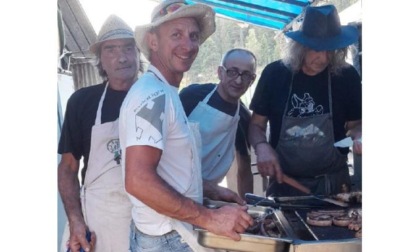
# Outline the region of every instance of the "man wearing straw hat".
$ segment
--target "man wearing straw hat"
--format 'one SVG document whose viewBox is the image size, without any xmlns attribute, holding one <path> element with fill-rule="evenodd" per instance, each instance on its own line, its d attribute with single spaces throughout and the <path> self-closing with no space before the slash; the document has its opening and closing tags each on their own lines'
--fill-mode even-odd
<svg viewBox="0 0 420 252">
<path fill-rule="evenodd" d="M 178 95 L 178 88 L 185 72 L 189 70 L 199 51 L 199 47 L 215 30 L 215 12 L 209 7 L 202 4 L 189 5 L 179 0 L 171 0 L 160 3 L 152 12 L 152 20 L 150 24 L 136 27 L 135 32 L 136 43 L 151 63 L 147 71 L 131 88 L 121 107 L 120 118 L 120 136 L 125 187 L 133 204 L 133 233 L 131 237 L 131 251 L 205 251 L 206 249 L 198 244 L 197 232 L 193 230 L 193 225 L 201 227 L 219 235 L 223 235 L 235 240 L 240 240 L 239 233 L 243 233 L 247 227 L 253 223 L 252 217 L 246 212 L 247 206 L 227 206 L 217 209 L 208 209 L 202 205 L 203 190 L 201 174 L 201 166 L 199 151 L 200 139 L 197 125 L 188 121 Z"/>
<path fill-rule="evenodd" d="M 96 55 L 99 74 L 106 79 L 103 83 L 80 89 L 71 96 L 68 103 L 58 150 L 62 157 L 58 167 L 58 185 L 68 219 L 69 229 L 65 230 L 63 241 L 68 241 L 68 251 L 95 251 L 102 252 L 129 251 L 129 240 L 132 206 L 124 189 L 121 167 L 121 154 L 119 142 L 118 125 L 120 106 L 129 89 L 138 78 L 139 71 L 143 72 L 140 60 L 140 53 L 135 44 L 133 30 L 122 19 L 112 14 L 104 23 L 99 33 L 97 42 L 90 46 L 90 51 Z M 81 188 L 78 177 L 80 157 L 84 159 Z M 86 237 L 91 230 L 91 243 Z"/>
<path fill-rule="evenodd" d="M 332 4 L 316 7 L 308 6 L 300 30 L 286 33 L 291 40 L 287 43 L 282 60 L 271 63 L 265 67 L 254 94 L 250 107 L 253 112 L 249 129 L 250 141 L 256 151 L 258 169 L 262 176 L 270 176 L 270 181 L 266 194 L 271 195 L 289 196 L 302 194 L 283 182 L 284 175 L 292 176 L 316 195 L 330 195 L 351 190 L 349 172 L 347 164 L 347 154 L 352 143 L 354 153 L 361 153 L 361 80 L 355 68 L 345 63 L 348 47 L 359 39 L 357 28 L 350 26 L 342 26 L 336 9 Z M 270 142 L 266 138 L 266 130 L 268 122 L 270 126 Z"/>
</svg>

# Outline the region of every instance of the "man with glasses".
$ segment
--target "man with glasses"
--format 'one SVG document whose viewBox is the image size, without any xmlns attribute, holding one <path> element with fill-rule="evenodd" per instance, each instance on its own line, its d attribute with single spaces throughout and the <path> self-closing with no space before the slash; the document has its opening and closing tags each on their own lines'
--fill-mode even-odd
<svg viewBox="0 0 420 252">
<path fill-rule="evenodd" d="M 253 176 L 251 171 L 250 146 L 246 136 L 250 119 L 250 112 L 240 100 L 240 98 L 254 82 L 256 75 L 256 57 L 251 51 L 239 48 L 234 48 L 225 53 L 217 70 L 219 84 L 192 84 L 180 91 L 180 97 L 189 120 L 199 122 L 199 128 L 202 141 L 201 155 L 202 159 L 202 173 L 204 182 L 204 196 L 216 200 L 230 201 L 245 205 L 244 198 L 245 193 L 253 191 Z M 226 188 L 218 186 L 232 165 L 236 154 L 238 169 L 238 194 Z"/>
</svg>

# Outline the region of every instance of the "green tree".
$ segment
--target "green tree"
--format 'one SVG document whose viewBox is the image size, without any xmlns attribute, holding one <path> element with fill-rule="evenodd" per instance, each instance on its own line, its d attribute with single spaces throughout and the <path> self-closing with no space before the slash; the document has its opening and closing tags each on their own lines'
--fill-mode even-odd
<svg viewBox="0 0 420 252">
<path fill-rule="evenodd" d="M 257 58 L 257 78 L 246 94 L 242 97 L 242 101 L 248 106 L 250 101 L 256 84 L 263 68 L 269 63 L 276 60 L 280 57 L 279 44 L 279 39 L 275 36 L 280 32 L 270 29 L 251 25 L 218 16 L 216 18 L 216 31 L 200 46 L 200 50 L 194 63 L 191 68 L 184 76 L 183 82 L 181 84 L 180 89 L 193 83 L 218 83 L 217 70 L 222 57 L 225 52 L 233 48 L 238 47 L 245 48 L 253 52 Z"/>
<path fill-rule="evenodd" d="M 253 27 L 249 29 L 249 34 L 246 40 L 246 46 L 249 50 L 253 51 L 257 58 L 258 62 L 258 67 L 263 67 L 275 60 L 279 59 L 279 51 L 276 51 L 276 39 L 275 41 L 276 34 L 274 30 L 257 27 Z"/>
<path fill-rule="evenodd" d="M 189 71 L 184 76 L 183 83 L 181 84 L 181 88 L 193 83 L 207 83 L 211 82 L 216 83 L 218 82 L 217 73 L 217 67 L 219 66 L 222 56 L 228 50 L 240 46 L 241 29 L 237 21 L 232 20 L 216 16 L 216 31 L 200 46 L 200 50 L 196 60 Z"/>
</svg>

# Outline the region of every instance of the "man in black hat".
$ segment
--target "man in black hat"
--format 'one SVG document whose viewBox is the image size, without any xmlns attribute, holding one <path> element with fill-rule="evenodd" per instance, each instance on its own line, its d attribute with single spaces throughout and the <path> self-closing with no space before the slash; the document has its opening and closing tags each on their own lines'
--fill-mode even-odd
<svg viewBox="0 0 420 252">
<path fill-rule="evenodd" d="M 253 113 L 249 130 L 250 141 L 256 152 L 258 169 L 262 176 L 271 176 L 266 195 L 291 196 L 301 195 L 303 193 L 284 183 L 285 174 L 295 179 L 318 195 L 330 195 L 350 190 L 350 178 L 347 163 L 347 154 L 352 143 L 354 153 L 361 153 L 361 79 L 355 68 L 345 62 L 348 47 L 358 40 L 358 30 L 350 26 L 341 26 L 336 8 L 332 4 L 318 7 L 308 7 L 300 30 L 284 34 L 291 39 L 285 46 L 283 59 L 267 65 L 262 74 L 250 105 Z M 270 139 L 267 143 L 266 132 L 268 122 L 270 126 Z"/>
</svg>

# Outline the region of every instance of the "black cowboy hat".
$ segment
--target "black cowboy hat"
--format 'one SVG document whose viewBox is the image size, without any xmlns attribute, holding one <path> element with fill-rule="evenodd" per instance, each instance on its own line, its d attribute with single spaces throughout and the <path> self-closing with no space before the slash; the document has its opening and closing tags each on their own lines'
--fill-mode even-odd
<svg viewBox="0 0 420 252">
<path fill-rule="evenodd" d="M 341 25 L 339 15 L 334 5 L 325 5 L 316 7 L 308 6 L 306 9 L 304 18 L 300 31 L 288 32 L 284 34 L 299 43 L 316 51 L 326 51 L 338 49 L 346 47 L 352 44 L 358 40 L 358 31 L 355 27 L 347 25 L 343 26 Z"/>
</svg>

